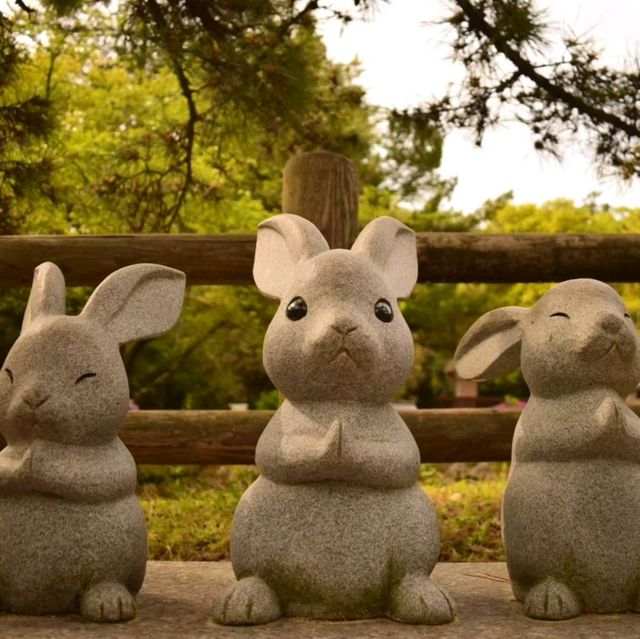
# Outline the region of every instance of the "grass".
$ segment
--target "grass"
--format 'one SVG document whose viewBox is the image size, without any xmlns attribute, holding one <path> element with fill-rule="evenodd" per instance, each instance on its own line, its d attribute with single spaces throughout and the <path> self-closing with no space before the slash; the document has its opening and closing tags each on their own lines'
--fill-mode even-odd
<svg viewBox="0 0 640 639">
<path fill-rule="evenodd" d="M 220 560 L 228 557 L 232 517 L 238 501 L 244 492 L 258 475 L 254 468 L 238 466 L 220 467 L 175 466 L 171 467 L 149 466 L 140 466 L 138 471 L 139 495 L 147 521 L 150 559 L 177 560 Z"/>
<path fill-rule="evenodd" d="M 149 557 L 153 559 L 174 560 L 216 560 L 228 558 L 231 524 L 234 510 L 241 495 L 258 475 L 254 468 L 243 466 L 214 467 L 180 466 L 139 466 L 139 494 L 146 517 L 149 533 Z M 499 515 L 501 498 L 505 488 L 508 469 L 507 464 L 481 464 L 475 466 L 460 464 L 450 466 L 436 465 L 422 465 L 420 475 L 420 483 L 435 505 L 438 512 L 441 530 L 441 559 L 451 561 L 491 561 L 504 559 L 500 535 Z"/>
<path fill-rule="evenodd" d="M 473 467 L 461 464 L 455 464 L 458 470 L 456 474 L 433 470 L 433 466 L 423 466 L 420 480 L 424 490 L 434 503 L 438 514 L 441 532 L 441 551 L 440 560 L 445 561 L 504 561 L 504 554 L 500 533 L 500 509 L 509 467 L 505 464 L 486 465 L 487 469 L 479 478 L 473 474 Z M 468 467 L 470 474 L 464 472 Z"/>
</svg>

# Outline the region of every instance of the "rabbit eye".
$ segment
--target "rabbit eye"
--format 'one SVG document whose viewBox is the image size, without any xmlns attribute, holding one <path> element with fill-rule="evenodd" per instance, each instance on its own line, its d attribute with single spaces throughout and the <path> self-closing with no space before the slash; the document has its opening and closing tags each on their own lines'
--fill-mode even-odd
<svg viewBox="0 0 640 639">
<path fill-rule="evenodd" d="M 307 315 L 308 309 L 307 305 L 304 299 L 298 296 L 293 298 L 289 303 L 286 309 L 286 314 L 287 318 L 293 321 L 296 321 L 301 319 Z"/>
<path fill-rule="evenodd" d="M 563 317 L 569 319 L 570 319 L 570 317 L 567 313 L 563 312 L 556 312 L 552 314 L 551 313 L 550 317 Z"/>
<path fill-rule="evenodd" d="M 6 368 L 5 367 L 5 371 L 10 380 L 11 384 L 13 384 L 14 380 L 14 376 L 12 371 L 10 369 Z"/>
<path fill-rule="evenodd" d="M 97 374 L 92 372 L 88 372 L 81 375 L 75 380 L 75 384 L 77 384 L 88 378 L 96 377 Z"/>
<path fill-rule="evenodd" d="M 394 317 L 393 310 L 390 303 L 384 299 L 379 299 L 374 306 L 374 312 L 377 318 L 381 321 L 387 323 L 392 321 Z"/>
<path fill-rule="evenodd" d="M 625 318 L 631 319 L 631 317 L 629 313 L 627 312 L 625 312 L 624 315 Z"/>
</svg>

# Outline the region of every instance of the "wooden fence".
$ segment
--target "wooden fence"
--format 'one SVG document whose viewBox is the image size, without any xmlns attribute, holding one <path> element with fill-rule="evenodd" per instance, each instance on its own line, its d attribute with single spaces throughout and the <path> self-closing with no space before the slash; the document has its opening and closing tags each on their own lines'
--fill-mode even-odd
<svg viewBox="0 0 640 639">
<path fill-rule="evenodd" d="M 611 282 L 635 282 L 640 280 L 640 234 L 495 234 L 431 232 L 417 234 L 420 282 L 484 282 L 488 283 L 551 282 L 580 277 L 591 277 Z M 134 263 L 149 262 L 160 263 L 185 271 L 188 284 L 253 285 L 252 269 L 256 235 L 232 235 L 158 234 L 153 235 L 51 236 L 0 236 L 0 287 L 30 286 L 33 276 L 33 269 L 44 260 L 53 261 L 62 268 L 68 285 L 95 285 L 115 269 Z"/>
<path fill-rule="evenodd" d="M 590 277 L 613 282 L 631 282 L 640 279 L 640 234 L 520 234 L 498 235 L 466 233 L 418 233 L 419 282 L 550 282 L 579 277 Z M 50 259 L 62 268 L 68 285 L 94 285 L 115 269 L 132 263 L 157 262 L 185 271 L 188 284 L 253 284 L 252 269 L 256 235 L 118 235 L 114 236 L 0 236 L 0 287 L 29 286 L 36 265 Z M 129 413 L 121 436 L 139 463 L 253 464 L 256 441 L 272 414 L 268 411 L 142 411 Z M 296 157 L 285 167 L 282 210 L 306 216 L 317 224 L 334 247 L 349 246 L 357 231 L 357 176 L 347 159 L 329 153 L 311 153 Z M 430 409 L 400 412 L 417 440 L 423 461 L 434 462 L 509 460 L 512 434 L 520 411 L 513 409 Z"/>
</svg>

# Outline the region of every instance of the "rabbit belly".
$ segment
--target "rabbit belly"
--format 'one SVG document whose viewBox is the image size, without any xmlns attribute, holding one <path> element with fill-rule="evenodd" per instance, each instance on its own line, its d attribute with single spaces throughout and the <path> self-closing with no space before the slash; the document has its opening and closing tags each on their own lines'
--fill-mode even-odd
<svg viewBox="0 0 640 639">
<path fill-rule="evenodd" d="M 113 502 L 94 504 L 73 503 L 54 496 L 30 494 L 0 498 L 0 610 L 26 614 L 42 614 L 72 612 L 78 609 L 80 596 L 88 585 L 102 581 L 109 581 L 124 584 L 134 595 L 142 585 L 146 563 L 146 529 L 143 514 L 136 497 L 132 495 Z"/>
<path fill-rule="evenodd" d="M 284 485 L 260 477 L 243 496 L 235 514 L 231 548 L 232 563 L 238 578 L 257 574 L 276 591 L 285 615 L 324 618 L 364 618 L 384 615 L 390 588 L 409 572 L 428 574 L 437 561 L 439 550 L 439 532 L 433 506 L 417 486 L 399 489 L 376 489 L 337 482 Z"/>
<path fill-rule="evenodd" d="M 637 523 L 640 506 L 640 465 L 610 460 L 586 460 L 567 463 L 532 462 L 515 464 L 506 490 L 503 507 L 503 535 L 508 566 L 516 598 L 522 600 L 532 586 L 551 575 L 572 588 L 580 598 L 586 612 L 612 612 L 628 610 L 635 606 L 640 584 L 640 528 Z"/>
</svg>

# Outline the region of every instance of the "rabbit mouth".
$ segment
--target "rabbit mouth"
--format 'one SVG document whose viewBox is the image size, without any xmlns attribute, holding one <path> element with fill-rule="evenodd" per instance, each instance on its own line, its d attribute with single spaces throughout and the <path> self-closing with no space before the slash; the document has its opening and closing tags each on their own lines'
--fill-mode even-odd
<svg viewBox="0 0 640 639">
<path fill-rule="evenodd" d="M 607 357 L 611 354 L 624 360 L 628 359 L 628 353 L 626 348 L 625 350 L 625 345 L 614 339 L 607 348 L 603 355 L 603 359 Z"/>
<path fill-rule="evenodd" d="M 580 355 L 592 360 L 602 359 L 606 359 L 613 355 L 614 357 L 621 355 L 624 349 L 617 339 L 604 338 L 604 336 L 600 339 L 594 340 L 590 340 L 586 343 L 582 345 L 577 349 Z"/>
<path fill-rule="evenodd" d="M 589 348 L 582 348 L 582 355 L 593 361 L 600 360 L 610 360 L 611 358 L 615 358 L 620 355 L 620 350 L 616 341 L 617 340 L 607 340 L 606 343 L 603 339 L 600 344 L 591 344 Z"/>
<path fill-rule="evenodd" d="M 347 347 L 342 344 L 337 350 L 331 359 L 331 361 L 338 361 L 341 355 L 346 355 L 346 357 L 352 361 L 355 365 L 359 367 L 359 363 L 355 360 L 353 356 Z"/>
</svg>

